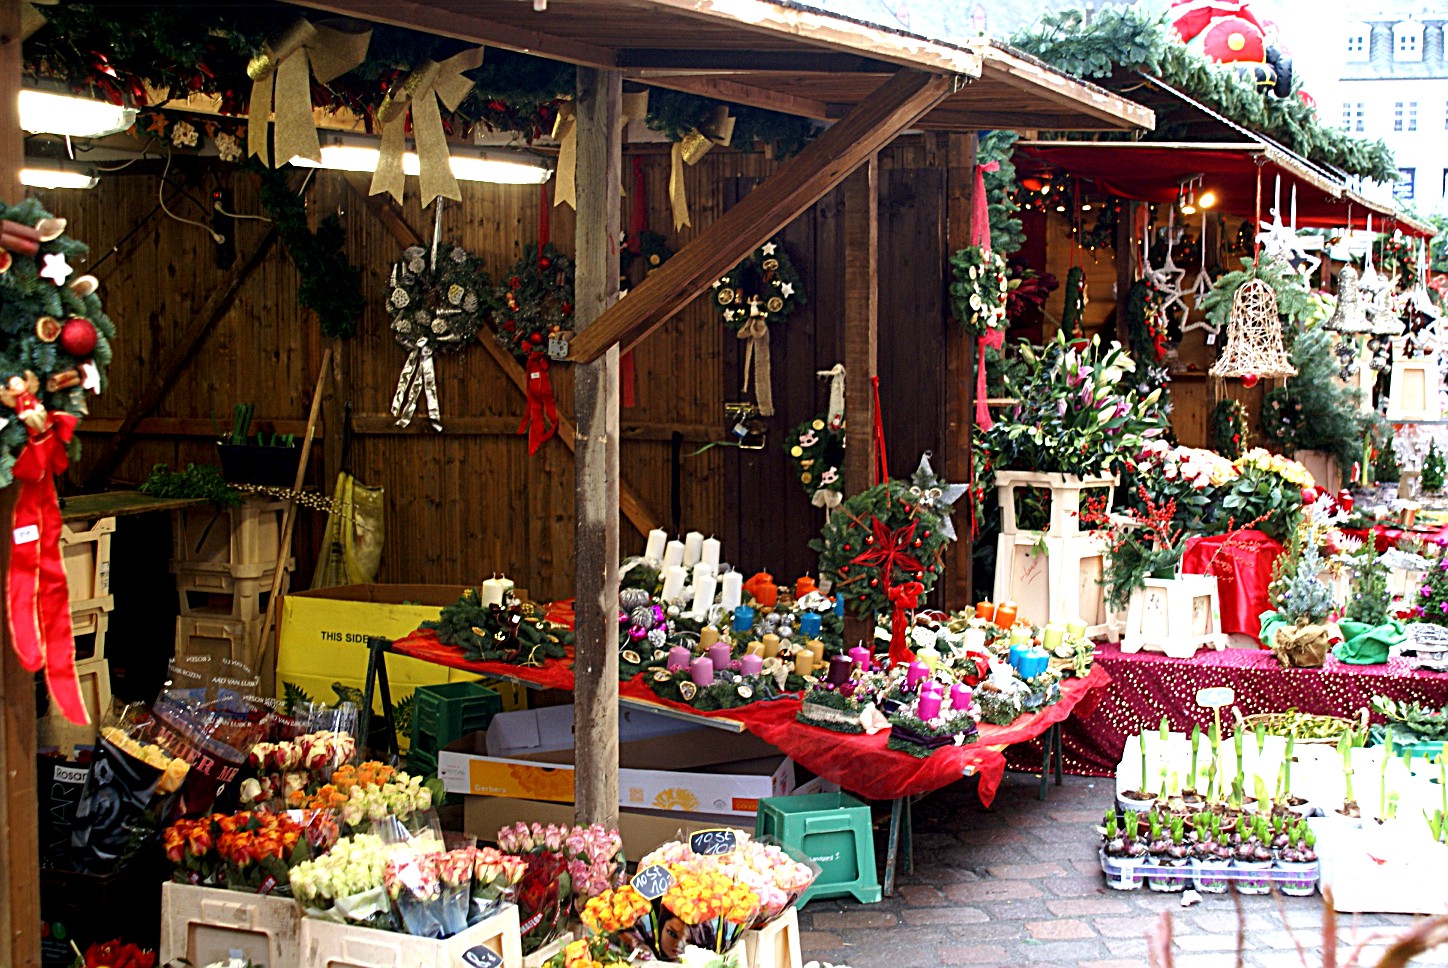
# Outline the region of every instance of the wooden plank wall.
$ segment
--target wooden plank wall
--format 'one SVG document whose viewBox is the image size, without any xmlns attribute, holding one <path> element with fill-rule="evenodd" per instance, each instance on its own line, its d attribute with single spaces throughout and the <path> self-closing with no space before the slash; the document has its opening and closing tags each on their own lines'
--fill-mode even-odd
<svg viewBox="0 0 1448 968">
<path fill-rule="evenodd" d="M 387 330 L 384 279 L 401 248 L 338 173 L 316 172 L 307 194 L 312 213 L 341 213 L 350 259 L 363 270 L 367 309 L 358 336 L 337 345 L 341 390 L 363 430 L 354 437 L 350 465 L 362 481 L 388 489 L 387 541 L 380 581 L 465 583 L 501 570 L 542 598 L 568 596 L 572 585 L 572 454 L 556 440 L 529 459 L 523 440 L 513 435 L 525 401 L 480 346 L 437 360 L 445 433 L 392 429 L 385 417 L 404 355 Z M 723 436 L 723 401 L 738 399 L 741 353 L 705 300 L 697 302 L 636 349 L 638 407 L 622 412 L 621 477 L 666 527 L 703 530 L 726 539 L 726 556 L 748 570 L 769 566 L 783 581 L 814 565 L 805 544 L 823 520 L 793 477 L 780 445 L 789 427 L 825 409 L 828 386 L 813 373 L 836 362 L 842 272 L 871 270 L 841 265 L 837 197 L 829 196 L 787 230 L 784 238 L 810 300 L 772 341 L 777 405 L 767 451 L 745 457 L 721 447 L 690 457 L 703 443 Z M 108 393 L 96 401 L 84 439 L 93 454 L 144 384 L 145 374 L 173 348 L 176 330 L 224 275 L 207 232 L 157 212 L 158 189 L 176 215 L 205 220 L 212 191 L 229 189 L 234 213 L 260 212 L 251 176 L 222 167 L 171 174 L 164 188 L 157 172 L 112 174 L 90 193 L 43 193 L 46 204 L 70 220 L 70 232 L 93 245 L 88 270 L 100 277 L 108 311 L 120 330 Z M 321 336 L 296 305 L 297 273 L 280 246 L 246 284 L 189 369 L 166 396 L 114 475 L 115 483 L 136 484 L 154 464 L 215 463 L 211 414 L 226 428 L 233 403 L 255 401 L 258 425 L 300 431 L 323 348 Z M 943 177 L 932 169 L 934 141 L 905 139 L 882 155 L 882 382 L 892 470 L 908 474 L 923 448 L 940 446 L 944 393 L 942 242 L 944 231 Z M 446 207 L 444 236 L 478 254 L 495 280 L 538 235 L 539 189 L 463 183 L 464 200 Z M 677 248 L 775 167 L 764 155 L 714 150 L 686 174 L 695 228 L 674 234 L 667 204 L 668 154 L 645 148 L 644 161 L 650 226 Z M 297 549 L 302 576 L 309 575 L 323 520 L 308 511 L 299 522 Z M 572 246 L 572 212 L 551 209 L 551 238 L 567 251 Z M 562 365 L 551 372 L 562 413 L 572 412 L 571 376 Z M 432 221 L 409 195 L 403 210 L 412 227 L 430 238 Z M 243 251 L 265 228 L 257 221 L 235 222 Z M 643 539 L 626 526 L 620 544 L 624 555 L 641 551 Z M 319 451 L 309 479 L 327 489 Z M 70 476 L 72 488 L 91 468 L 84 455 Z"/>
</svg>

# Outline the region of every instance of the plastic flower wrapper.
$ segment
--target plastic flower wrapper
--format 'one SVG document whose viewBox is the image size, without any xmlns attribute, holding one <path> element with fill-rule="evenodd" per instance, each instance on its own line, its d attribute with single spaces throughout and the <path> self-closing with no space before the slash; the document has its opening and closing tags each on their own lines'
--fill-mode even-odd
<svg viewBox="0 0 1448 968">
<path fill-rule="evenodd" d="M 506 854 L 494 848 L 486 847 L 475 850 L 472 895 L 472 904 L 469 915 L 469 924 L 476 924 L 498 912 L 503 905 L 515 899 L 518 885 L 528 867 L 527 859 Z"/>
<path fill-rule="evenodd" d="M 501 829 L 497 836 L 498 847 L 504 852 L 529 856 L 529 866 L 519 889 L 520 913 L 524 919 L 524 948 L 527 953 L 548 942 L 556 931 L 557 919 L 583 907 L 587 900 L 622 883 L 625 864 L 619 832 L 597 825 L 582 827 L 518 823 Z M 539 937 L 531 942 L 527 926 L 534 917 L 541 919 L 534 925 Z M 566 883 L 554 875 L 557 866 L 551 858 L 560 862 Z M 555 905 L 552 894 L 555 887 L 563 892 Z M 534 856 L 550 859 L 546 865 L 533 861 Z"/>
<path fill-rule="evenodd" d="M 466 930 L 469 923 L 476 850 L 474 846 L 474 838 L 450 833 L 444 837 L 445 852 L 438 858 L 438 872 L 442 887 L 442 919 L 446 937 Z"/>
<path fill-rule="evenodd" d="M 747 832 L 735 830 L 736 846 L 730 853 L 718 855 L 699 855 L 694 853 L 687 842 L 680 840 L 665 843 L 643 858 L 638 866 L 642 869 L 657 864 L 674 869 L 674 865 L 717 871 L 744 884 L 759 897 L 760 909 L 750 928 L 758 929 L 768 925 L 790 908 L 818 876 L 822 870 L 799 851 L 779 845 L 770 840 L 753 838 Z"/>
<path fill-rule="evenodd" d="M 621 951 L 612 946 L 608 938 L 603 936 L 596 936 L 572 941 L 546 963 L 547 968 L 604 968 L 609 965 L 621 965 L 630 963 L 628 957 Z"/>
<path fill-rule="evenodd" d="M 662 930 L 666 940 L 678 929 L 671 923 L 675 919 L 684 926 L 687 942 L 717 953 L 726 952 L 754 922 L 760 910 L 760 897 L 745 884 L 703 864 L 677 864 L 669 867 L 675 881 L 662 897 L 663 909 L 673 917 L 663 923 Z M 672 954 L 665 950 L 657 953 L 676 961 L 677 951 Z"/>
<path fill-rule="evenodd" d="M 342 923 L 354 923 L 385 930 L 394 930 L 396 926 L 384 884 L 384 875 L 390 847 L 379 837 L 368 833 L 339 839 L 325 855 L 292 868 L 289 875 L 293 895 L 302 906 L 306 915 Z"/>
<path fill-rule="evenodd" d="M 572 890 L 567 861 L 560 853 L 549 851 L 530 853 L 527 859 L 527 867 L 518 884 L 517 899 L 521 921 L 520 930 L 523 954 L 530 954 L 552 941 L 566 923 L 571 906 Z"/>
<path fill-rule="evenodd" d="M 442 887 L 439 868 L 440 850 L 427 850 L 430 842 L 420 840 L 406 845 L 392 845 L 384 870 L 384 884 L 395 913 L 408 934 L 428 938 L 444 938 L 447 934 L 442 909 Z"/>
</svg>

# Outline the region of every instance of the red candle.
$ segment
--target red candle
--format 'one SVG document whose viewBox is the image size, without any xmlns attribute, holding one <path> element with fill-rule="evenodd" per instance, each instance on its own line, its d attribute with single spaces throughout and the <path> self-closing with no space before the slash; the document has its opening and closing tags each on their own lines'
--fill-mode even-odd
<svg viewBox="0 0 1448 968">
<path fill-rule="evenodd" d="M 795 595 L 796 599 L 800 599 L 810 593 L 819 590 L 815 581 L 811 576 L 806 575 L 798 578 L 795 584 Z"/>
<path fill-rule="evenodd" d="M 988 600 L 977 603 L 975 611 L 975 617 L 984 621 L 994 621 L 996 612 L 996 606 Z"/>
</svg>

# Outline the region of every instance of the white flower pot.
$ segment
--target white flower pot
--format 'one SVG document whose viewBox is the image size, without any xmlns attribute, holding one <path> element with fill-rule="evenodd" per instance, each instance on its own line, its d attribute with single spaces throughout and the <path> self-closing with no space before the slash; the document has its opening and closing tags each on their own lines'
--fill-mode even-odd
<svg viewBox="0 0 1448 968">
<path fill-rule="evenodd" d="M 1192 881 L 1192 872 L 1190 868 L 1190 859 L 1164 859 L 1156 858 L 1152 867 L 1145 872 L 1149 889 L 1156 892 L 1169 893 L 1179 892 L 1187 888 Z"/>
<path fill-rule="evenodd" d="M 1233 860 L 1232 869 L 1237 872 L 1236 883 L 1238 892 L 1245 895 L 1267 894 L 1271 892 L 1272 880 L 1270 873 L 1263 873 L 1261 877 L 1251 876 L 1256 872 L 1269 872 L 1273 866 L 1273 861 L 1247 861 Z"/>
<path fill-rule="evenodd" d="M 1192 880 L 1195 890 L 1203 894 L 1224 894 L 1229 890 L 1229 881 L 1230 861 L 1205 861 L 1198 859 L 1192 862 Z"/>
<path fill-rule="evenodd" d="M 1109 888 L 1120 891 L 1137 890 L 1141 885 L 1147 858 L 1119 858 L 1107 857 L 1102 847 L 1098 853 L 1103 872 L 1106 876 L 1106 883 Z"/>
<path fill-rule="evenodd" d="M 1282 893 L 1291 896 L 1311 896 L 1316 890 L 1321 865 L 1317 861 L 1307 862 L 1290 862 L 1278 860 L 1275 867 L 1281 873 L 1277 880 L 1277 884 Z"/>
</svg>

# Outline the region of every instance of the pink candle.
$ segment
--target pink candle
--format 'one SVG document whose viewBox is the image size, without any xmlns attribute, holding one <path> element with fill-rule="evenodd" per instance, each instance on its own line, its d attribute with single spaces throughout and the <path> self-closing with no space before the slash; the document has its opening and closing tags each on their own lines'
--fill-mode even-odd
<svg viewBox="0 0 1448 968">
<path fill-rule="evenodd" d="M 915 689 L 919 682 L 929 674 L 929 667 L 922 662 L 914 661 L 908 666 L 906 680 L 906 688 L 911 690 Z"/>
<path fill-rule="evenodd" d="M 727 668 L 730 662 L 731 654 L 730 646 L 727 640 L 720 640 L 709 646 L 708 655 L 715 669 L 722 669 Z"/>
<path fill-rule="evenodd" d="M 939 714 L 941 707 L 941 695 L 938 691 L 927 689 L 922 689 L 917 705 L 916 716 L 922 720 L 931 720 Z"/>
<path fill-rule="evenodd" d="M 856 646 L 850 650 L 849 655 L 850 658 L 861 672 L 869 672 L 871 668 L 871 664 L 872 656 L 868 649 L 862 646 Z"/>
<path fill-rule="evenodd" d="M 964 710 L 969 707 L 973 699 L 973 692 L 970 687 L 962 683 L 957 683 L 951 687 L 950 694 L 951 708 L 958 710 Z"/>
<path fill-rule="evenodd" d="M 675 646 L 670 649 L 666 665 L 667 671 L 674 672 L 686 670 L 690 668 L 691 653 L 689 649 L 683 646 Z"/>
<path fill-rule="evenodd" d="M 742 674 L 748 676 L 758 675 L 761 673 L 763 660 L 762 656 L 756 653 L 748 653 L 741 657 L 740 664 Z"/>
<path fill-rule="evenodd" d="M 691 668 L 691 678 L 693 683 L 701 687 L 706 687 L 713 684 L 715 673 L 715 666 L 711 658 L 707 656 L 702 656 L 694 659 Z"/>
</svg>

